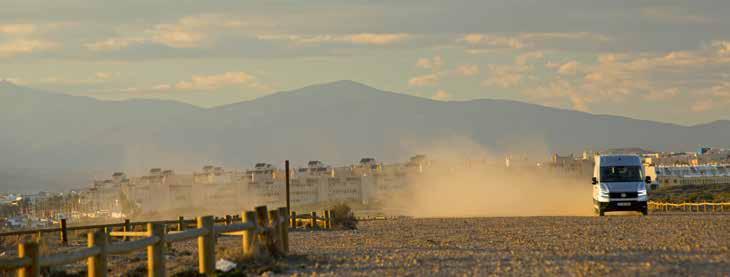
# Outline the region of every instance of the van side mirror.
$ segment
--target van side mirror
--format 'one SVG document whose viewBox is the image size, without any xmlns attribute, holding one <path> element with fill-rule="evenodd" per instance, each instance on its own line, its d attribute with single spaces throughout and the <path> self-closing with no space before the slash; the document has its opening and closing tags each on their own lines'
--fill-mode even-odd
<svg viewBox="0 0 730 277">
<path fill-rule="evenodd" d="M 651 184 L 652 182 L 651 176 L 646 176 L 645 178 L 645 182 L 648 184 Z"/>
<path fill-rule="evenodd" d="M 598 181 L 596 177 L 592 177 L 592 184 L 594 185 L 598 183 Z"/>
<path fill-rule="evenodd" d="M 654 184 L 651 184 L 650 187 L 651 190 L 655 190 L 659 187 L 658 186 L 655 182 Z"/>
</svg>

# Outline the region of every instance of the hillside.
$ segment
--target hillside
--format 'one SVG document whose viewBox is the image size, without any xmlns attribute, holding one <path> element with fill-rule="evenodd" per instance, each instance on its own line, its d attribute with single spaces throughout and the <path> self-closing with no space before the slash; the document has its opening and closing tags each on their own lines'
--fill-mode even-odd
<svg viewBox="0 0 730 277">
<path fill-rule="evenodd" d="M 657 150 L 692 150 L 701 145 L 730 147 L 730 121 L 720 121 L 694 126 L 686 126 L 605 115 L 597 115 L 512 101 L 483 99 L 468 101 L 443 102 L 402 94 L 383 91 L 353 81 L 340 81 L 276 93 L 250 101 L 206 109 L 175 102 L 154 100 L 108 101 L 38 91 L 6 83 L 0 84 L 0 129 L 0 143 L 3 147 L 0 157 L 0 169 L 62 169 L 88 172 L 122 170 L 137 174 L 150 167 L 162 167 L 191 170 L 207 163 L 223 164 L 228 167 L 248 167 L 259 161 L 278 163 L 289 158 L 297 165 L 311 159 L 317 159 L 332 164 L 348 164 L 366 155 L 386 161 L 402 160 L 415 153 L 434 150 L 433 145 L 448 145 L 449 150 L 478 154 L 475 147 L 498 156 L 508 152 L 521 154 L 559 152 L 577 152 L 586 149 L 603 149 L 629 147 Z"/>
</svg>

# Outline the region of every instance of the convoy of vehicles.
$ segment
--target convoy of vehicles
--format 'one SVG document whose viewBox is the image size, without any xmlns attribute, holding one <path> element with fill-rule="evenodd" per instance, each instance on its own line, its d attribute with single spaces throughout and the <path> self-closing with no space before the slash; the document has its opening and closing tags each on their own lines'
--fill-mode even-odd
<svg viewBox="0 0 730 277">
<path fill-rule="evenodd" d="M 648 215 L 648 194 L 647 185 L 651 183 L 651 177 L 646 176 L 641 158 L 637 155 L 599 155 L 595 157 L 594 173 L 592 178 L 593 190 L 593 194 L 594 212 L 600 216 L 604 216 L 606 212 L 621 211 L 634 211 L 642 213 L 644 215 Z"/>
</svg>

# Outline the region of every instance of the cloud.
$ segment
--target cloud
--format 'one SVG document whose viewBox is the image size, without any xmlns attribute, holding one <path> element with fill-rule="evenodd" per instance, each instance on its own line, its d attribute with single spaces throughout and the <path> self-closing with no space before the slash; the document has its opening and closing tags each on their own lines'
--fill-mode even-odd
<svg viewBox="0 0 730 277">
<path fill-rule="evenodd" d="M 532 60 L 544 59 L 544 53 L 541 51 L 533 51 L 525 53 L 521 54 L 515 58 L 515 64 L 521 65 L 525 65 L 529 63 Z"/>
<path fill-rule="evenodd" d="M 113 77 L 114 75 L 113 73 L 105 72 L 98 72 L 94 74 L 97 79 L 109 79 Z"/>
<path fill-rule="evenodd" d="M 447 92 L 443 90 L 438 90 L 431 98 L 431 99 L 439 101 L 446 101 L 452 98 L 452 95 Z"/>
<path fill-rule="evenodd" d="M 501 33 L 486 33 L 482 34 L 474 33 L 465 35 L 458 41 L 466 44 L 466 51 L 469 53 L 489 53 L 496 50 L 504 50 L 535 49 L 543 51 L 547 49 L 555 49 L 576 47 L 577 42 L 583 43 L 596 44 L 612 41 L 612 38 L 606 35 L 588 32 L 547 32 L 545 33 L 513 33 L 509 34 Z"/>
<path fill-rule="evenodd" d="M 152 41 L 175 48 L 188 48 L 197 47 L 203 42 L 206 37 L 203 33 L 172 29 L 168 29 L 168 27 L 162 27 L 155 31 L 155 35 L 152 37 Z"/>
<path fill-rule="evenodd" d="M 44 51 L 55 48 L 57 44 L 53 42 L 43 40 L 25 39 L 19 39 L 15 40 L 12 40 L 4 43 L 0 43 L 0 58 L 11 57 L 18 55 L 24 54 L 28 54 L 39 51 Z"/>
<path fill-rule="evenodd" d="M 239 28 L 246 25 L 243 22 L 231 19 L 219 14 L 204 14 L 200 15 L 183 17 L 173 23 L 156 24 L 143 30 L 134 31 L 127 35 L 123 35 L 83 44 L 88 49 L 94 51 L 113 51 L 123 49 L 138 44 L 150 43 L 163 45 L 174 48 L 193 48 L 200 47 L 211 41 L 213 35 L 227 30 Z"/>
<path fill-rule="evenodd" d="M 245 72 L 225 72 L 220 74 L 206 75 L 195 75 L 186 80 L 170 83 L 161 83 L 150 86 L 132 87 L 105 89 L 99 89 L 92 91 L 95 93 L 128 93 L 141 94 L 150 93 L 155 94 L 171 92 L 205 92 L 223 89 L 249 88 L 259 91 L 270 91 L 271 87 L 260 82 L 257 77 Z"/>
<path fill-rule="evenodd" d="M 523 93 L 527 95 L 535 101 L 548 106 L 563 106 L 562 101 L 567 101 L 569 106 L 577 111 L 590 112 L 589 104 L 597 100 L 593 97 L 582 94 L 579 89 L 575 87 L 572 83 L 566 80 L 558 79 L 559 80 L 554 80 L 546 84 L 542 84 L 534 88 L 526 89 Z"/>
<path fill-rule="evenodd" d="M 578 71 L 578 62 L 574 60 L 572 60 L 559 66 L 558 71 L 559 74 L 564 75 L 576 75 Z"/>
<path fill-rule="evenodd" d="M 257 35 L 256 38 L 260 40 L 274 41 L 281 40 L 288 41 L 296 46 L 306 46 L 326 44 L 338 44 L 371 45 L 382 46 L 401 42 L 406 40 L 412 36 L 404 33 L 358 33 L 356 34 L 339 35 L 323 34 L 314 35 L 270 34 Z"/>
<path fill-rule="evenodd" d="M 726 56 L 726 55 L 730 56 L 730 41 L 713 41 L 711 45 L 712 45 L 712 47 L 716 49 L 717 54 L 721 56 Z"/>
<path fill-rule="evenodd" d="M 254 76 L 244 72 L 226 72 L 226 73 L 215 75 L 198 75 L 194 76 L 189 80 L 177 82 L 174 86 L 174 88 L 180 90 L 214 90 L 222 87 L 235 86 L 242 86 L 261 89 L 266 87 L 260 84 L 259 84 Z M 156 88 L 164 88 L 164 85 L 160 86 Z"/>
<path fill-rule="evenodd" d="M 119 37 L 117 38 L 111 38 L 104 40 L 85 44 L 84 46 L 88 49 L 94 51 L 112 51 L 121 49 L 129 47 L 130 45 L 143 43 L 147 40 L 145 38 L 135 37 Z"/>
<path fill-rule="evenodd" d="M 666 88 L 668 89 L 658 90 L 652 90 L 643 96 L 645 100 L 652 101 L 665 101 L 676 97 L 680 93 L 679 89 L 675 88 Z"/>
<path fill-rule="evenodd" d="M 32 33 L 36 30 L 36 26 L 33 24 L 7 24 L 5 25 L 0 25 L 0 34 L 13 35 L 27 35 Z"/>
<path fill-rule="evenodd" d="M 646 101 L 668 101 L 676 99 L 672 104 L 675 110 L 685 110 L 695 112 L 707 112 L 730 106 L 730 87 L 727 80 L 730 74 L 724 75 L 720 72 L 730 72 L 730 58 L 726 57 L 727 44 L 723 41 L 713 41 L 709 46 L 688 50 L 651 53 L 608 53 L 598 54 L 595 63 L 578 63 L 575 59 L 562 63 L 548 63 L 546 67 L 555 69 L 557 74 L 535 87 L 526 88 L 522 94 L 535 101 L 559 106 L 567 102 L 572 108 L 588 111 L 594 103 L 601 103 L 601 106 L 606 107 L 613 103 L 624 103 L 638 99 Z M 507 75 L 502 79 L 510 80 Z M 517 80 L 513 76 L 511 80 Z"/>
<path fill-rule="evenodd" d="M 437 74 L 427 74 L 429 75 L 418 76 L 410 79 L 408 83 L 409 83 L 409 86 L 425 86 L 434 85 L 438 83 L 440 79 L 439 75 Z"/>
<path fill-rule="evenodd" d="M 527 43 L 517 37 L 513 37 L 500 35 L 482 34 L 468 34 L 463 37 L 464 41 L 471 45 L 482 46 L 487 46 L 495 48 L 504 48 L 519 49 L 527 47 Z"/>
<path fill-rule="evenodd" d="M 478 66 L 476 65 L 460 65 L 456 70 L 457 74 L 461 75 L 462 76 L 473 76 L 479 74 L 480 71 Z"/>
<path fill-rule="evenodd" d="M 434 70 L 435 71 L 439 70 L 443 64 L 442 58 L 439 56 L 435 56 L 431 59 L 427 58 L 421 58 L 417 61 L 416 66 L 421 68 Z"/>
<path fill-rule="evenodd" d="M 722 81 L 712 87 L 699 92 L 697 92 L 698 98 L 692 105 L 690 108 L 691 111 L 696 112 L 705 112 L 715 110 L 719 110 L 724 109 L 725 111 L 729 105 L 730 107 L 730 81 Z"/>
<path fill-rule="evenodd" d="M 691 111 L 696 112 L 705 112 L 710 110 L 714 108 L 714 102 L 710 99 L 700 99 L 693 103 L 690 109 Z"/>
<path fill-rule="evenodd" d="M 384 45 L 390 44 L 402 41 L 408 38 L 410 35 L 401 33 L 395 34 L 380 34 L 366 33 L 357 34 L 348 36 L 347 37 L 352 43 L 359 44 Z"/>
<path fill-rule="evenodd" d="M 36 81 L 38 83 L 46 84 L 63 85 L 82 85 L 97 84 L 106 82 L 115 77 L 119 73 L 100 72 L 96 72 L 91 76 L 84 78 L 74 78 L 54 76 L 50 77 L 43 78 Z"/>
<path fill-rule="evenodd" d="M 529 73 L 531 69 L 529 66 L 521 65 L 497 65 L 493 64 L 488 66 L 488 78 L 482 82 L 483 86 L 499 87 L 504 88 L 510 88 L 518 86 L 526 77 L 525 76 Z"/>
</svg>

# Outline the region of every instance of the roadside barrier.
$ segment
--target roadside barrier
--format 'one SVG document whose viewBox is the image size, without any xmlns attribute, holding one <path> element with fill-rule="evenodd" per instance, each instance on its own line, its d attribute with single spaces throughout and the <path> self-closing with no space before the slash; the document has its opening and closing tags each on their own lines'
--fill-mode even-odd
<svg viewBox="0 0 730 277">
<path fill-rule="evenodd" d="M 301 227 L 305 228 L 324 229 L 332 229 L 335 225 L 335 212 L 332 210 L 326 210 L 322 211 L 322 216 L 318 216 L 316 211 L 306 214 L 302 214 L 298 215 L 293 210 L 290 215 L 290 227 L 295 229 Z"/>
<path fill-rule="evenodd" d="M 721 212 L 730 211 L 730 203 L 725 202 L 721 203 L 708 202 L 694 203 L 670 203 L 649 201 L 648 206 L 649 210 L 654 211 L 667 212 L 671 211 L 690 212 L 699 212 L 706 213 Z"/>
<path fill-rule="evenodd" d="M 283 207 L 275 210 L 267 211 L 267 206 L 259 206 L 253 211 L 242 212 L 239 223 L 234 223 L 238 217 L 228 216 L 217 219 L 212 216 L 197 217 L 193 222 L 180 217 L 176 220 L 131 223 L 128 219 L 123 223 L 68 227 L 65 220 L 56 228 L 0 233 L 0 237 L 4 236 L 61 232 L 61 243 L 68 244 L 68 231 L 79 230 L 92 230 L 87 235 L 88 247 L 46 256 L 40 255 L 38 242 L 32 241 L 23 242 L 18 245 L 18 258 L 0 258 L 0 272 L 4 271 L 17 270 L 20 277 L 39 276 L 43 267 L 58 266 L 86 260 L 88 276 L 107 276 L 108 272 L 107 256 L 125 254 L 146 249 L 148 276 L 166 276 L 165 267 L 165 256 L 167 245 L 171 243 L 198 239 L 198 259 L 199 273 L 214 277 L 216 258 L 216 235 L 242 236 L 242 252 L 245 257 L 256 258 L 287 255 L 289 248 L 288 227 L 290 219 L 287 208 Z M 133 227 L 142 225 L 146 226 L 145 231 L 134 231 Z M 122 237 L 122 242 L 112 243 L 111 237 Z M 176 231 L 167 230 L 169 225 L 177 225 Z M 189 223 L 195 223 L 195 228 L 187 228 Z M 122 228 L 122 231 L 113 231 L 112 228 Z M 321 220 L 315 216 L 313 222 Z"/>
</svg>

